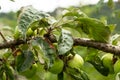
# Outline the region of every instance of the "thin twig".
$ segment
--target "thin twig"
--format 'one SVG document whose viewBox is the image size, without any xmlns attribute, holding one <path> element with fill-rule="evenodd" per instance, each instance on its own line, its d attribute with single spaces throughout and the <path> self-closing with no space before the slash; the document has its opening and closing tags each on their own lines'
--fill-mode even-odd
<svg viewBox="0 0 120 80">
<path fill-rule="evenodd" d="M 78 38 L 74 38 L 74 45 L 77 45 L 78 47 L 78 45 L 87 47 L 91 47 L 96 49 L 101 50 L 105 52 L 112 53 L 116 55 L 120 55 L 120 46 L 115 46 L 111 44 L 99 42 L 93 40 L 85 39 Z"/>
<path fill-rule="evenodd" d="M 2 38 L 4 41 L 4 42 L 8 42 L 7 41 L 3 35 L 1 31 L 0 30 L 0 34 Z"/>
</svg>

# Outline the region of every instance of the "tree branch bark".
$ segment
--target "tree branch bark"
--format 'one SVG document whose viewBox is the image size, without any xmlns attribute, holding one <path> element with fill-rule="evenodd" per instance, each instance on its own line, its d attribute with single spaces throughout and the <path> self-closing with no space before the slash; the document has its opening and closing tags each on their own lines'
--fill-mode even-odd
<svg viewBox="0 0 120 80">
<path fill-rule="evenodd" d="M 120 55 L 120 46 L 116 46 L 106 43 L 97 42 L 92 40 L 83 39 L 77 38 L 75 38 L 74 41 L 74 45 L 77 45 L 78 47 L 78 45 L 87 47 L 91 47 L 96 49 L 101 50 L 105 52 L 112 53 L 116 55 Z"/>
<path fill-rule="evenodd" d="M 78 38 L 73 38 L 74 42 L 74 46 L 78 46 L 91 47 L 105 52 L 112 53 L 116 55 L 120 55 L 120 46 L 116 46 L 106 43 L 97 42 L 93 40 Z M 25 44 L 27 42 L 23 40 L 10 40 L 12 41 L 5 42 L 0 44 L 0 49 L 10 48 L 14 46 L 17 46 L 21 44 Z M 52 37 L 48 37 L 50 41 L 54 43 L 55 41 L 56 43 L 56 39 Z M 31 39 L 26 40 L 28 41 Z"/>
<path fill-rule="evenodd" d="M 23 40 L 10 40 L 12 41 L 5 42 L 0 44 L 0 49 L 11 48 L 17 46 L 21 44 L 25 44 L 25 41 Z"/>
</svg>

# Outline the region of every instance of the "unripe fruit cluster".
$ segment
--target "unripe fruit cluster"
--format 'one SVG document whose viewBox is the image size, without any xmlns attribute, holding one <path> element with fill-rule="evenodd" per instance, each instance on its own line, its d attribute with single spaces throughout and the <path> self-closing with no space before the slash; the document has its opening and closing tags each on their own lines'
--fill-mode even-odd
<svg viewBox="0 0 120 80">
<path fill-rule="evenodd" d="M 103 56 L 102 58 L 103 66 L 109 69 L 110 73 L 115 73 L 113 72 L 117 73 L 120 72 L 120 59 L 118 59 L 114 64 L 113 61 L 113 54 L 108 53 L 104 55 Z"/>
<path fill-rule="evenodd" d="M 74 69 L 80 70 L 80 69 L 83 65 L 84 64 L 84 60 L 83 59 L 80 55 L 76 54 L 74 56 L 70 54 L 69 56 L 68 54 L 68 59 L 70 56 L 70 59 L 66 61 L 68 62 L 66 64 L 68 65 L 66 66 L 65 67 L 68 67 Z M 64 62 L 62 61 L 64 60 L 62 60 L 58 58 L 58 59 L 55 60 L 53 65 L 48 69 L 51 73 L 58 74 L 62 72 L 64 67 Z"/>
</svg>

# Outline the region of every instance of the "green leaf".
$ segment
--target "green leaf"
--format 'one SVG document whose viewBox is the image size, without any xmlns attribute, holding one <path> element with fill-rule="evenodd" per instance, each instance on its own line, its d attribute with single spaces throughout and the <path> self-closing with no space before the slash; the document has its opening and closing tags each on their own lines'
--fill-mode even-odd
<svg viewBox="0 0 120 80">
<path fill-rule="evenodd" d="M 5 52 L 7 53 L 4 53 L 3 57 L 5 58 L 3 59 L 8 59 L 11 55 L 13 53 L 9 52 Z"/>
<path fill-rule="evenodd" d="M 111 24 L 107 26 L 110 28 L 111 33 L 115 31 L 116 25 L 117 24 Z"/>
<path fill-rule="evenodd" d="M 101 59 L 97 56 L 95 56 L 92 61 L 89 61 L 95 68 L 98 72 L 105 76 L 108 76 L 109 72 L 109 69 L 103 66 Z"/>
<path fill-rule="evenodd" d="M 32 51 L 23 51 L 23 53 L 20 53 L 22 54 L 18 56 L 17 59 L 17 70 L 20 72 L 22 72 L 26 70 L 31 67 L 31 66 L 33 63 L 34 59 L 34 55 Z"/>
<path fill-rule="evenodd" d="M 92 64 L 97 71 L 103 75 L 106 76 L 109 74 L 109 69 L 108 69 L 104 67 L 100 58 L 98 55 L 99 51 L 98 53 L 98 50 L 92 48 L 88 48 L 88 54 L 86 58 L 86 61 Z"/>
<path fill-rule="evenodd" d="M 45 27 L 49 26 L 49 24 L 47 20 L 46 19 L 48 16 L 49 18 L 49 15 L 45 13 L 38 11 L 31 6 L 25 6 L 27 7 L 22 7 L 18 14 L 18 26 L 21 31 L 23 35 L 24 38 L 26 33 L 26 32 L 29 27 L 33 27 L 31 28 L 35 27 L 34 28 L 40 27 L 44 27 L 45 25 Z"/>
<path fill-rule="evenodd" d="M 78 8 L 71 7 L 68 9 L 63 11 L 63 17 L 69 17 L 67 16 L 71 17 L 70 16 L 75 18 L 76 17 L 86 17 L 88 16 L 84 13 Z"/>
<path fill-rule="evenodd" d="M 20 69 L 22 70 L 20 71 L 24 71 L 25 70 L 32 65 L 34 60 L 34 56 L 32 51 L 25 51 L 23 52 L 25 57 L 25 58 L 24 62 L 21 67 Z"/>
<path fill-rule="evenodd" d="M 9 79 L 10 80 L 15 80 L 13 68 L 11 66 L 7 65 L 5 66 L 6 74 L 6 75 Z"/>
<path fill-rule="evenodd" d="M 43 38 L 39 37 L 37 38 L 33 41 L 33 45 L 35 45 L 39 44 L 41 48 L 41 50 L 42 50 L 45 57 L 47 57 L 48 60 L 46 62 L 48 63 L 47 67 L 51 67 L 49 66 L 53 65 L 55 59 L 55 55 L 56 53 L 55 49 L 51 48 L 50 44 L 47 43 L 49 42 L 46 42 Z"/>
<path fill-rule="evenodd" d="M 99 20 L 92 18 L 79 18 L 75 20 L 78 21 L 79 21 L 79 27 L 86 33 L 90 35 L 90 37 L 91 37 L 97 41 L 104 42 L 108 42 L 109 41 L 109 37 L 111 33 L 110 29 L 109 29 L 108 25 L 106 25 L 102 22 Z"/>
<path fill-rule="evenodd" d="M 0 66 L 0 76 L 3 76 L 4 68 L 3 70 L 3 66 L 4 65 Z M 3 77 L 0 77 L 0 80 L 3 80 Z"/>
<path fill-rule="evenodd" d="M 99 71 L 102 75 L 107 76 L 109 73 L 109 69 L 103 66 L 103 63 L 102 65 L 101 61 L 99 57 L 96 57 L 95 61 L 96 60 L 93 64 L 92 62 L 93 66 L 97 69 L 95 70 Z"/>
<path fill-rule="evenodd" d="M 3 72 L 2 77 L 1 75 L 2 80 L 6 80 L 6 76 L 7 77 L 5 72 Z M 0 80 L 1 80 L 1 79 L 0 78 Z"/>
<path fill-rule="evenodd" d="M 70 75 L 73 79 L 78 80 L 83 80 L 78 70 L 71 68 L 67 67 L 66 69 L 66 73 Z"/>
<path fill-rule="evenodd" d="M 81 70 L 80 69 L 81 78 L 82 76 L 83 80 L 90 80 L 86 72 L 85 72 Z"/>
<path fill-rule="evenodd" d="M 19 29 L 18 30 L 18 26 L 16 26 L 13 36 L 15 39 L 19 39 L 23 36 L 22 35 Z"/>
<path fill-rule="evenodd" d="M 118 34 L 116 34 L 112 36 L 110 40 L 110 43 L 114 45 L 120 45 L 118 44 L 120 39 L 120 35 Z"/>
<path fill-rule="evenodd" d="M 38 66 L 37 65 L 36 63 L 33 63 L 31 67 L 26 70 L 27 71 L 20 72 L 20 75 L 22 75 L 26 77 L 27 78 L 31 78 L 36 75 Z"/>
<path fill-rule="evenodd" d="M 37 63 L 36 62 L 37 66 L 36 74 L 33 74 L 35 75 L 28 80 L 44 80 L 45 78 L 46 71 L 44 69 L 44 65 L 39 64 L 41 63 Z"/>
<path fill-rule="evenodd" d="M 73 39 L 71 33 L 69 31 L 62 29 L 61 34 L 58 41 L 58 49 L 59 55 L 64 55 L 65 54 L 72 49 L 74 41 L 73 43 Z"/>
<path fill-rule="evenodd" d="M 88 76 L 84 71 L 73 68 L 67 67 L 66 69 L 66 73 L 70 75 L 73 79 L 78 80 L 89 80 L 89 77 Z"/>
<path fill-rule="evenodd" d="M 85 60 L 89 62 L 94 61 L 94 59 L 97 55 L 98 54 L 98 50 L 97 50 L 93 48 L 87 48 L 87 55 Z"/>
<path fill-rule="evenodd" d="M 23 63 L 24 63 L 25 57 L 23 53 L 24 52 L 20 52 L 21 54 L 17 56 L 15 61 L 16 65 L 17 71 L 20 72 L 20 69 Z"/>
<path fill-rule="evenodd" d="M 118 73 L 117 74 L 115 80 L 120 80 L 120 72 Z"/>
</svg>

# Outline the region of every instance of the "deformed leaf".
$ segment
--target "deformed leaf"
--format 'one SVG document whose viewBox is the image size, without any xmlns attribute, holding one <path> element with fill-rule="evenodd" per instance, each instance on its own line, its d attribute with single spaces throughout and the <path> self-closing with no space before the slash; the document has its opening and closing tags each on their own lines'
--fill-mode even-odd
<svg viewBox="0 0 120 80">
<path fill-rule="evenodd" d="M 34 59 L 34 55 L 32 51 L 22 51 L 24 52 L 20 54 L 22 55 L 18 55 L 17 60 L 17 70 L 20 72 L 27 70 L 29 67 L 30 69 L 30 67 L 33 63 Z"/>
<path fill-rule="evenodd" d="M 81 78 L 82 76 L 83 80 L 90 80 L 86 72 L 85 72 L 81 70 L 80 69 Z"/>
<path fill-rule="evenodd" d="M 91 63 L 95 68 L 98 72 L 105 76 L 108 76 L 109 72 L 109 69 L 103 66 L 101 59 L 97 56 L 96 56 L 90 61 L 88 62 Z"/>
<path fill-rule="evenodd" d="M 78 80 L 90 80 L 88 76 L 84 71 L 73 68 L 67 67 L 66 69 L 66 73 L 70 75 L 73 79 Z"/>
<path fill-rule="evenodd" d="M 104 67 L 100 58 L 98 55 L 98 50 L 92 48 L 88 48 L 88 54 L 86 58 L 86 61 L 92 64 L 97 71 L 103 75 L 106 76 L 109 74 L 109 69 Z"/>
<path fill-rule="evenodd" d="M 67 69 L 66 67 L 66 73 L 70 75 L 73 79 L 78 80 L 83 80 L 80 74 L 79 70 L 72 68 L 68 67 Z"/>
<path fill-rule="evenodd" d="M 69 31 L 62 29 L 61 34 L 58 41 L 58 49 L 59 55 L 63 55 L 72 49 L 74 41 L 73 43 L 73 39 L 71 33 Z"/>
<path fill-rule="evenodd" d="M 48 61 L 45 62 L 48 62 L 48 67 L 52 65 L 54 61 L 55 57 L 55 53 L 56 53 L 55 49 L 51 47 L 48 43 L 49 42 L 46 42 L 43 38 L 39 37 L 37 38 L 32 42 L 35 44 L 39 44 L 43 52 L 44 56 L 48 58 Z"/>
<path fill-rule="evenodd" d="M 39 26 L 39 27 L 42 27 L 40 25 L 41 25 L 45 24 L 46 28 L 47 27 L 49 23 L 48 22 L 47 20 L 42 20 L 43 21 L 45 22 L 41 24 L 39 23 L 41 23 L 41 18 L 42 19 L 47 19 L 45 18 L 49 16 L 49 15 L 45 13 L 38 11 L 31 6 L 25 6 L 27 7 L 22 7 L 18 14 L 18 26 L 21 31 L 23 35 L 24 38 L 25 36 L 25 34 L 28 28 L 31 27 L 35 27 L 35 28 Z M 33 24 L 35 25 L 32 25 Z"/>
<path fill-rule="evenodd" d="M 103 66 L 103 63 L 102 65 L 101 61 L 99 57 L 96 57 L 95 61 L 91 64 L 96 68 L 96 70 L 102 74 L 102 75 L 107 76 L 109 73 L 109 69 Z"/>
<path fill-rule="evenodd" d="M 23 71 L 30 67 L 33 63 L 34 59 L 34 56 L 32 51 L 26 51 L 24 52 L 25 60 L 20 69 L 22 70 L 20 71 Z"/>
</svg>

